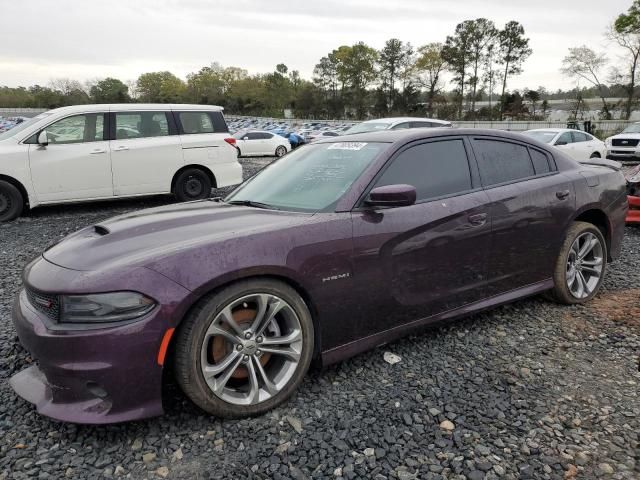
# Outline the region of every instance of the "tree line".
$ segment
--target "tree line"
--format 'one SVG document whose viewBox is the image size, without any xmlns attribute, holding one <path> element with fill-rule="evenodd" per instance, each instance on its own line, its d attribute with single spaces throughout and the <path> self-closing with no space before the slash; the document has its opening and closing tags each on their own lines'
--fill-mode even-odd
<svg viewBox="0 0 640 480">
<path fill-rule="evenodd" d="M 619 15 L 608 28 L 607 37 L 625 52 L 609 69 L 610 56 L 585 46 L 570 47 L 562 63 L 561 74 L 576 81 L 573 92 L 548 92 L 543 86 L 537 89 L 509 90 L 509 81 L 523 72 L 525 63 L 532 53 L 524 26 L 515 20 L 499 27 L 490 19 L 482 18 L 462 21 L 445 40 L 416 47 L 397 38 L 391 38 L 378 50 L 362 42 L 338 47 L 322 57 L 316 65 L 311 79 L 303 79 L 299 72 L 279 63 L 271 73 L 253 74 L 239 67 L 227 67 L 214 63 L 188 75 L 184 81 L 169 71 L 143 73 L 134 81 L 124 82 L 113 77 L 83 83 L 72 79 L 55 79 L 45 86 L 16 87 L 0 87 L 0 106 L 48 108 L 74 104 L 143 102 L 158 103 L 193 103 L 222 105 L 231 114 L 281 117 L 287 109 L 295 116 L 313 118 L 360 118 L 412 114 L 451 119 L 475 119 L 536 118 L 546 115 L 549 99 L 571 96 L 577 100 L 595 95 L 602 100 L 601 115 L 603 119 L 611 118 L 613 109 L 621 109 L 628 119 L 638 99 L 637 79 L 640 54 L 640 0 L 634 0 L 628 11 Z M 607 97 L 625 96 L 624 105 L 609 105 Z"/>
</svg>

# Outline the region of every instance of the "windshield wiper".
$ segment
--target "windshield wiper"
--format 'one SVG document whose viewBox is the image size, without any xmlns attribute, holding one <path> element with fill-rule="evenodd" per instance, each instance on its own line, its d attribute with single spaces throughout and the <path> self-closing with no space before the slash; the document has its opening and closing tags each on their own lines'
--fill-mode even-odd
<svg viewBox="0 0 640 480">
<path fill-rule="evenodd" d="M 278 210 L 280 209 L 272 205 L 260 202 L 249 200 L 232 200 L 224 203 L 232 205 L 239 205 L 251 207 L 265 209 Z"/>
</svg>

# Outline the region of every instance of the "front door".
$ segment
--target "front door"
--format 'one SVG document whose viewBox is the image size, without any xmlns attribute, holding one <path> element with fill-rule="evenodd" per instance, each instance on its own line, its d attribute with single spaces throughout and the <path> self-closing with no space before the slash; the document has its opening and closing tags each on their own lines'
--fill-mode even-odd
<svg viewBox="0 0 640 480">
<path fill-rule="evenodd" d="M 29 145 L 29 160 L 33 186 L 40 203 L 107 197 L 113 196 L 109 142 L 104 140 L 105 130 L 105 113 L 92 113 L 66 117 L 53 123 L 45 128 L 50 143 L 46 146 L 34 144 Z"/>
<path fill-rule="evenodd" d="M 480 187 L 476 169 L 468 160 L 467 146 L 462 138 L 449 138 L 412 145 L 400 152 L 376 181 L 375 186 L 407 184 L 417 187 L 417 204 L 405 207 L 372 209 L 364 205 L 352 213 L 354 236 L 354 282 L 357 298 L 364 299 L 354 317 L 367 331 L 379 332 L 463 306 L 484 298 L 491 230 L 491 219 L 487 209 L 488 197 Z"/>
<path fill-rule="evenodd" d="M 184 164 L 184 160 L 180 138 L 174 126 L 170 111 L 150 111 L 134 112 L 114 112 L 114 134 L 111 143 L 114 195 L 121 196 L 144 194 L 167 193 L 171 190 L 171 182 L 174 175 Z"/>
</svg>

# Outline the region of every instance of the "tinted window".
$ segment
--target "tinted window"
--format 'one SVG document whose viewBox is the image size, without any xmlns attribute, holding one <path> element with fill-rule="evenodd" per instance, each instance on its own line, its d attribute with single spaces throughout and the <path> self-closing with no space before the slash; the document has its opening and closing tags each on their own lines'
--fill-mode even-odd
<svg viewBox="0 0 640 480">
<path fill-rule="evenodd" d="M 150 137 L 165 136 L 169 135 L 169 129 L 166 112 L 153 112 L 115 112 L 115 138 L 118 140 Z"/>
<path fill-rule="evenodd" d="M 418 201 L 466 191 L 472 188 L 471 176 L 466 151 L 462 140 L 446 140 L 417 145 L 402 152 L 384 172 L 375 186 L 381 186 L 397 184 L 409 184 L 416 188 Z"/>
<path fill-rule="evenodd" d="M 184 134 L 192 134 L 213 133 L 215 132 L 212 120 L 207 112 L 181 112 L 178 114 L 182 129 Z"/>
<path fill-rule="evenodd" d="M 338 134 L 334 132 L 324 132 L 323 136 L 338 136 Z"/>
<path fill-rule="evenodd" d="M 564 132 L 558 139 L 555 144 L 557 145 L 561 145 L 573 143 L 573 140 L 570 132 Z"/>
<path fill-rule="evenodd" d="M 104 137 L 104 113 L 97 114 L 86 114 L 67 117 L 56 122 L 50 125 L 45 129 L 47 133 L 49 143 L 54 144 L 60 144 L 81 143 L 98 141 L 102 141 Z"/>
<path fill-rule="evenodd" d="M 532 176 L 535 174 L 532 162 L 526 147 L 514 143 L 492 140 L 474 139 L 474 147 L 482 180 L 485 186 L 498 184 L 513 181 Z"/>
<path fill-rule="evenodd" d="M 252 140 L 256 140 L 261 138 L 259 133 L 255 132 L 250 132 L 248 133 L 247 133 L 242 137 L 243 139 Z"/>
<path fill-rule="evenodd" d="M 410 128 L 410 123 L 406 122 L 405 123 L 401 123 L 397 125 L 396 125 L 391 129 L 395 130 L 402 129 L 406 129 Z"/>
<path fill-rule="evenodd" d="M 534 149 L 529 149 L 530 153 L 533 163 L 536 174 L 542 174 L 547 173 L 551 171 L 548 156 L 542 152 Z"/>
<path fill-rule="evenodd" d="M 272 139 L 274 135 L 270 133 L 262 132 L 261 132 L 257 134 L 259 139 Z"/>
<path fill-rule="evenodd" d="M 416 122 L 412 122 L 412 127 L 415 128 L 429 128 L 434 126 L 434 124 L 430 122 L 426 122 L 414 121 Z"/>
<path fill-rule="evenodd" d="M 572 132 L 574 142 L 586 142 L 590 140 L 587 135 L 581 132 Z"/>
</svg>

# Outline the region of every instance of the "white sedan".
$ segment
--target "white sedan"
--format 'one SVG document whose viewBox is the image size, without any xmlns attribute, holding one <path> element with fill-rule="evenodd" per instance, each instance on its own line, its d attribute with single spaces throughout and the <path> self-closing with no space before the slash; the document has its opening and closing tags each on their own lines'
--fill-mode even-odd
<svg viewBox="0 0 640 480">
<path fill-rule="evenodd" d="M 279 135 L 264 131 L 246 131 L 244 132 L 239 132 L 234 135 L 239 156 L 272 156 L 281 157 L 291 150 L 291 145 L 287 139 Z"/>
<path fill-rule="evenodd" d="M 596 158 L 606 159 L 607 148 L 604 142 L 585 132 L 571 129 L 549 128 L 547 129 L 536 129 L 523 132 L 524 134 L 544 143 L 552 145 L 560 149 L 565 153 L 577 161 L 584 161 Z"/>
</svg>

